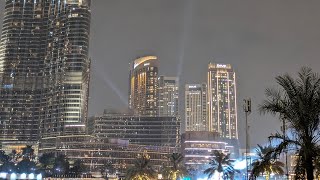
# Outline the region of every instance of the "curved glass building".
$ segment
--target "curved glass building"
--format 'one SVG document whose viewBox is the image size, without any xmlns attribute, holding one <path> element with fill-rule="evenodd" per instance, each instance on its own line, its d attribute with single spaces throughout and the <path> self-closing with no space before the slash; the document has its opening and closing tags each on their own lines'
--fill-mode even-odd
<svg viewBox="0 0 320 180">
<path fill-rule="evenodd" d="M 55 137 L 60 135 L 84 133 L 87 116 L 87 105 L 90 61 L 88 57 L 90 25 L 90 0 L 6 0 L 0 48 L 0 136 L 2 144 L 9 141 L 30 142 L 34 142 L 40 140 L 45 145 L 53 145 Z"/>
<path fill-rule="evenodd" d="M 157 102 L 158 92 L 158 58 L 155 56 L 145 56 L 137 59 L 133 61 L 130 71 L 129 94 L 129 107 L 135 115 L 152 116 L 158 116 L 158 106 Z"/>
</svg>

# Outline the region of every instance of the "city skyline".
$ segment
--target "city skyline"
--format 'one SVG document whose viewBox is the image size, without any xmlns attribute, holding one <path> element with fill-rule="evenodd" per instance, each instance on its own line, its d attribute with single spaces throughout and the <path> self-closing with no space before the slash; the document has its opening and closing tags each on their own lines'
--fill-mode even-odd
<svg viewBox="0 0 320 180">
<path fill-rule="evenodd" d="M 156 54 L 161 60 L 160 74 L 165 74 L 171 76 L 176 76 L 181 68 L 181 84 L 201 82 L 205 81 L 206 68 L 209 61 L 220 63 L 231 63 L 238 74 L 238 107 L 240 130 L 244 131 L 244 115 L 242 111 L 242 99 L 251 97 L 253 102 L 253 112 L 250 117 L 252 132 L 252 145 L 265 141 L 266 137 L 280 126 L 279 120 L 271 116 L 261 116 L 256 109 L 257 105 L 261 103 L 264 98 L 264 89 L 275 85 L 274 80 L 275 76 L 286 72 L 291 73 L 298 71 L 301 66 L 306 65 L 314 68 L 314 70 L 320 69 L 319 58 L 319 33 L 320 28 L 317 18 L 319 14 L 316 8 L 320 2 L 311 2 L 305 3 L 300 1 L 280 2 L 258 2 L 247 0 L 241 2 L 193 1 L 163 1 L 159 2 L 153 1 L 120 2 L 96 1 L 92 4 L 92 31 L 91 45 L 92 69 L 91 87 L 90 92 L 90 114 L 94 115 L 109 107 L 124 107 L 127 100 L 127 73 L 119 73 L 119 69 L 123 68 L 126 72 L 128 63 L 135 57 L 142 54 L 151 53 Z M 0 9 L 4 10 L 3 1 L 0 1 Z M 180 59 L 183 59 L 182 68 L 180 65 Z M 167 13 L 163 13 L 165 8 Z"/>
<path fill-rule="evenodd" d="M 218 179 L 293 178 L 314 179 L 320 171 L 319 163 L 320 123 L 320 60 L 320 24 L 317 18 L 320 13 L 314 6 L 320 4 L 291 2 L 258 2 L 251 0 L 238 2 L 202 0 L 150 1 L 140 0 L 124 2 L 120 1 L 90 0 L 2 0 L 0 6 L 5 8 L 0 19 L 2 23 L 0 45 L 0 143 L 2 159 L 0 177 L 7 179 L 75 178 L 138 179 L 199 179 L 208 178 Z M 217 169 L 216 162 L 225 161 L 224 168 Z"/>
</svg>

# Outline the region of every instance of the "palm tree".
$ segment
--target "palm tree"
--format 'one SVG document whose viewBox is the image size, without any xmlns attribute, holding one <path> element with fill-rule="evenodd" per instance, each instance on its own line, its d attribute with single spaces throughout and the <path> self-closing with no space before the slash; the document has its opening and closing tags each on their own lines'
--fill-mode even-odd
<svg viewBox="0 0 320 180">
<path fill-rule="evenodd" d="M 212 155 L 215 157 L 209 162 L 210 167 L 205 170 L 204 173 L 207 174 L 208 174 L 208 178 L 211 178 L 217 171 L 219 174 L 219 178 L 220 180 L 220 175 L 223 173 L 224 178 L 233 178 L 233 173 L 234 175 L 235 171 L 232 165 L 232 161 L 233 162 L 230 158 L 230 154 L 224 154 L 223 152 L 216 150 L 214 150 Z"/>
<path fill-rule="evenodd" d="M 130 167 L 127 172 L 126 176 L 126 180 L 149 180 L 153 178 L 155 178 L 155 172 L 150 165 L 150 157 L 146 154 L 142 154 L 144 155 L 140 155 L 135 159 L 134 164 L 134 166 Z"/>
<path fill-rule="evenodd" d="M 54 153 L 46 153 L 42 154 L 39 158 L 39 163 L 41 164 L 41 168 L 45 170 L 45 171 L 49 171 L 48 170 L 53 168 L 54 163 L 55 159 L 55 157 Z"/>
<path fill-rule="evenodd" d="M 30 160 L 30 159 L 26 157 L 18 163 L 17 166 L 16 166 L 19 173 L 30 173 L 35 172 L 36 168 L 36 163 Z"/>
<path fill-rule="evenodd" d="M 266 113 L 270 113 L 274 115 L 278 115 L 281 121 L 285 121 L 294 137 L 284 136 L 278 133 L 270 136 L 270 140 L 277 139 L 282 142 L 275 148 L 275 151 L 278 155 L 288 148 L 294 148 L 299 156 L 299 161 L 296 166 L 300 168 L 300 172 L 304 175 L 306 174 L 308 180 L 314 179 L 313 175 L 315 168 L 313 163 L 316 159 L 317 155 L 318 143 L 320 139 L 320 135 L 318 129 L 319 125 L 320 105 L 320 77 L 309 68 L 304 67 L 298 74 L 298 78 L 296 80 L 287 74 L 276 77 L 276 81 L 280 85 L 280 89 L 267 89 L 266 94 L 267 98 L 260 107 L 261 112 Z"/>
<path fill-rule="evenodd" d="M 55 159 L 53 167 L 53 173 L 56 174 L 60 175 L 67 174 L 69 172 L 70 164 L 66 156 L 61 154 L 62 155 L 58 155 Z"/>
<path fill-rule="evenodd" d="M 182 163 L 183 159 L 184 158 L 182 154 L 178 153 L 172 153 L 166 158 L 168 158 L 171 165 L 171 166 L 164 169 L 163 172 L 164 176 L 169 180 L 177 180 L 177 179 L 182 177 L 186 174 L 186 170 L 183 165 Z"/>
<path fill-rule="evenodd" d="M 317 179 L 320 179 L 320 158 L 318 155 L 316 158 L 315 165 L 316 171 L 315 175 Z"/>
<path fill-rule="evenodd" d="M 108 174 L 113 174 L 115 169 L 113 166 L 112 161 L 108 160 L 107 160 L 103 162 L 103 165 L 100 170 L 101 174 L 104 178 L 107 178 Z"/>
<path fill-rule="evenodd" d="M 13 162 L 9 161 L 8 161 L 4 163 L 0 166 L 0 171 L 3 172 L 7 172 L 9 173 L 16 172 L 17 169 L 16 168 L 15 164 Z"/>
<path fill-rule="evenodd" d="M 1 164 L 3 164 L 9 161 L 10 160 L 10 156 L 5 153 L 5 151 L 1 150 L 0 151 L 0 158 Z"/>
<path fill-rule="evenodd" d="M 10 154 L 9 153 L 10 161 L 11 161 L 15 164 L 18 163 L 19 159 L 21 158 L 21 154 L 16 151 L 17 150 L 12 150 Z"/>
<path fill-rule="evenodd" d="M 81 159 L 77 159 L 73 164 L 73 166 L 70 170 L 71 172 L 78 176 L 78 175 L 82 175 L 81 174 L 86 172 L 87 171 L 86 167 Z"/>
<path fill-rule="evenodd" d="M 284 167 L 284 163 L 281 162 L 274 159 L 274 154 L 273 156 L 274 150 L 274 149 L 271 145 L 263 147 L 262 146 L 258 144 L 258 148 L 256 150 L 257 155 L 259 158 L 251 164 L 252 168 L 251 177 L 251 179 L 254 179 L 262 174 L 266 173 L 266 178 L 267 180 L 271 177 L 270 176 L 271 173 L 283 175 L 284 173 L 283 169 L 282 168 Z"/>
<path fill-rule="evenodd" d="M 22 148 L 22 156 L 25 158 L 29 158 L 31 160 L 35 159 L 34 158 L 34 148 L 33 150 L 32 145 L 26 145 L 26 147 Z"/>
</svg>

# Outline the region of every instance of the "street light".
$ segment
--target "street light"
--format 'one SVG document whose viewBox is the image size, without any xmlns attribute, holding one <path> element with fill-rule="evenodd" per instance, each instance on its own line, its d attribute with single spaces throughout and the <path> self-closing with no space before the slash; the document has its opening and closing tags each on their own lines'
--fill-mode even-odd
<svg viewBox="0 0 320 180">
<path fill-rule="evenodd" d="M 245 113 L 246 127 L 246 150 L 245 154 L 247 155 L 245 155 L 246 161 L 246 180 L 248 180 L 248 156 L 249 152 L 248 152 L 250 147 L 249 136 L 249 129 L 248 120 L 248 116 L 251 112 L 251 100 L 249 97 L 248 99 L 244 99 L 244 104 L 243 108 Z"/>
</svg>

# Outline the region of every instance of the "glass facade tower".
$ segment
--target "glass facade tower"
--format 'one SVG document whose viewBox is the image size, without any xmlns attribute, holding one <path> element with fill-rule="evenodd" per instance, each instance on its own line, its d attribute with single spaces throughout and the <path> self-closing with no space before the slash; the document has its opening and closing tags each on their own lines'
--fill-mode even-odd
<svg viewBox="0 0 320 180">
<path fill-rule="evenodd" d="M 208 66 L 208 82 L 207 86 L 208 100 L 208 123 L 209 131 L 213 131 L 219 133 L 221 137 L 231 139 L 238 139 L 237 115 L 236 100 L 236 80 L 235 73 L 230 64 L 216 64 L 210 63 Z"/>
<path fill-rule="evenodd" d="M 186 131 L 206 131 L 208 130 L 207 119 L 207 95 L 206 90 L 207 86 L 203 83 L 204 84 L 186 84 L 185 87 L 185 107 Z"/>
<path fill-rule="evenodd" d="M 172 77 L 160 76 L 159 79 L 159 86 L 158 91 L 159 95 L 158 98 L 159 116 L 178 116 L 179 114 L 179 91 L 178 78 L 176 77 Z"/>
<path fill-rule="evenodd" d="M 10 141 L 45 141 L 49 138 L 53 138 L 57 136 L 85 132 L 85 127 L 87 116 L 87 105 L 90 61 L 88 57 L 90 22 L 90 0 L 6 0 L 0 48 L 0 100 L 1 104 L 0 123 L 0 134 L 1 142 Z"/>
</svg>

